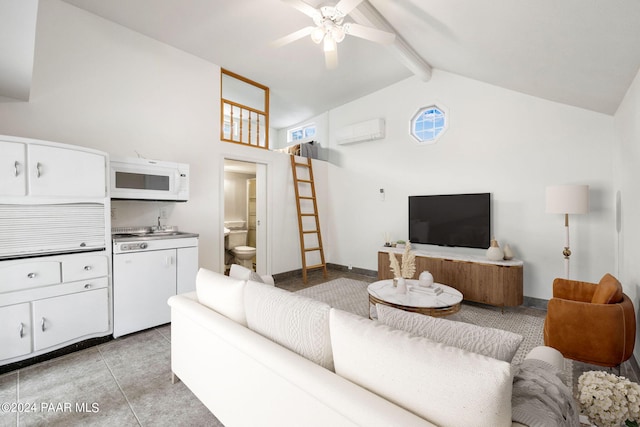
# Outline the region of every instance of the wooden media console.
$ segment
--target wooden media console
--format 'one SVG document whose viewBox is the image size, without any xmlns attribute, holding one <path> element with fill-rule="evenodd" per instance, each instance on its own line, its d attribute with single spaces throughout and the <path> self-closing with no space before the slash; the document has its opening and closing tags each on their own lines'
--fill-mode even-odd
<svg viewBox="0 0 640 427">
<path fill-rule="evenodd" d="M 487 304 L 500 307 L 511 306 L 520 306 L 523 302 L 523 262 L 518 260 L 502 261 L 494 262 L 479 256 L 473 256 L 438 253 L 431 253 L 420 251 L 414 251 L 416 258 L 416 272 L 413 279 L 417 279 L 421 271 L 429 271 L 433 276 L 435 282 L 450 286 L 460 291 L 463 295 L 464 300 Z M 392 279 L 393 275 L 389 262 L 389 254 L 394 253 L 400 264 L 403 250 L 391 248 L 386 248 L 378 251 L 378 279 Z"/>
</svg>

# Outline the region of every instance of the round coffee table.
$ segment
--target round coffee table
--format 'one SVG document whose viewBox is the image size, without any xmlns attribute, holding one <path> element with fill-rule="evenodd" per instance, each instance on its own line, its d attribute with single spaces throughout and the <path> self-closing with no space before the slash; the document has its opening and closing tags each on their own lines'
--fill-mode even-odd
<svg viewBox="0 0 640 427">
<path fill-rule="evenodd" d="M 406 311 L 419 313 L 436 317 L 441 317 L 456 313 L 460 310 L 461 304 L 463 297 L 462 293 L 452 287 L 437 283 L 433 286 L 442 289 L 442 293 L 435 295 L 431 295 L 418 286 L 418 280 L 406 280 L 408 290 L 406 294 L 398 293 L 392 279 L 372 282 L 368 287 L 369 300 L 370 304 L 382 304 Z"/>
</svg>

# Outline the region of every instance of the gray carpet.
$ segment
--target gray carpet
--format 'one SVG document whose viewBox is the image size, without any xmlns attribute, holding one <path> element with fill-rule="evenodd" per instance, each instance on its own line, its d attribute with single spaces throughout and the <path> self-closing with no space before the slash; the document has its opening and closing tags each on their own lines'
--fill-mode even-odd
<svg viewBox="0 0 640 427">
<path fill-rule="evenodd" d="M 530 350 L 537 346 L 543 345 L 543 337 L 542 333 L 544 318 L 528 315 L 507 309 L 503 312 L 499 309 L 472 304 L 463 303 L 460 311 L 453 315 L 446 317 L 446 319 L 460 321 L 488 327 L 510 331 L 521 335 L 524 339 L 513 360 L 512 364 L 519 364 Z M 352 279 L 340 278 L 331 281 L 297 291 L 296 293 L 325 302 L 331 306 L 366 317 L 368 317 L 370 310 L 367 291 L 368 283 Z M 564 380 L 567 385 L 572 386 L 572 361 L 565 358 Z"/>
</svg>

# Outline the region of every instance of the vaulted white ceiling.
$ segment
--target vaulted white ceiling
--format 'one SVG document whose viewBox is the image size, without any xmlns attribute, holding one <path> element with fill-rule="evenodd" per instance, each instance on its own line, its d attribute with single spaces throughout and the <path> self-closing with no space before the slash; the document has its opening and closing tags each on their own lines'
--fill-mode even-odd
<svg viewBox="0 0 640 427">
<path fill-rule="evenodd" d="M 37 18 L 38 0 L 24 0 L 20 1 L 8 0 L 0 0 L 0 102 L 23 101 L 28 101 L 30 94 L 33 68 L 36 24 Z"/>
<path fill-rule="evenodd" d="M 538 97 L 613 115 L 640 66 L 640 1 L 636 0 L 368 0 L 423 59 L 436 68 Z M 399 81 L 411 75 L 386 46 L 348 36 L 338 45 L 339 65 L 334 71 L 325 69 L 322 46 L 314 44 L 308 37 L 279 48 L 270 47 L 269 42 L 311 24 L 311 19 L 280 0 L 63 0 L 114 22 L 207 60 L 271 87 L 272 126 L 278 128 L 292 124 Z M 314 7 L 323 4 L 322 0 L 308 0 Z"/>
</svg>

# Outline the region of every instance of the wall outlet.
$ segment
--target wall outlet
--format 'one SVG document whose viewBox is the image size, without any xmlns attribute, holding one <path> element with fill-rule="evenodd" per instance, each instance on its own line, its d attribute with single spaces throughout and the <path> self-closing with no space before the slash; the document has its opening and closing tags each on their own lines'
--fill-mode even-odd
<svg viewBox="0 0 640 427">
<path fill-rule="evenodd" d="M 167 219 L 167 209 L 165 208 L 160 208 L 159 211 L 159 215 L 160 219 Z"/>
<path fill-rule="evenodd" d="M 352 270 L 352 264 L 349 264 L 348 266 L 348 270 Z"/>
<path fill-rule="evenodd" d="M 111 220 L 114 221 L 117 219 L 117 212 L 115 207 L 111 207 Z"/>
</svg>

